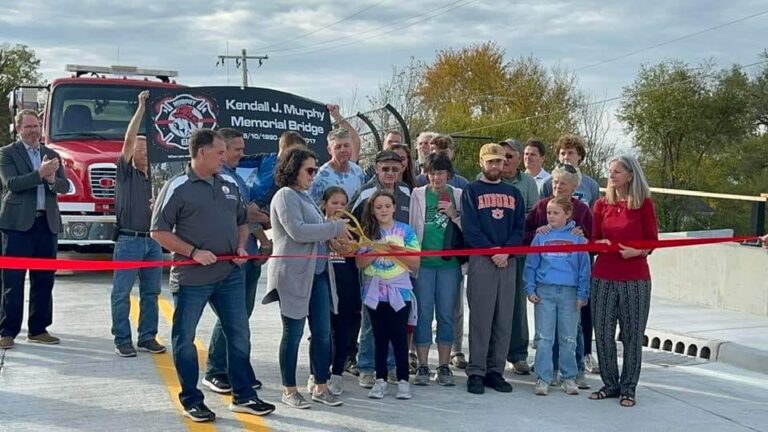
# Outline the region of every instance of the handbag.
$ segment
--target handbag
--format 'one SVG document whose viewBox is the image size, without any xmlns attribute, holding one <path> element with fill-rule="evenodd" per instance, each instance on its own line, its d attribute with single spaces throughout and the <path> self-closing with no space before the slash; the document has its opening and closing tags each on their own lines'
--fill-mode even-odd
<svg viewBox="0 0 768 432">
<path fill-rule="evenodd" d="M 449 220 L 446 229 L 443 250 L 449 250 L 466 249 L 466 244 L 462 232 L 458 225 L 451 220 Z M 461 265 L 469 261 L 469 256 L 442 256 L 441 258 L 447 261 L 455 257 Z"/>
</svg>

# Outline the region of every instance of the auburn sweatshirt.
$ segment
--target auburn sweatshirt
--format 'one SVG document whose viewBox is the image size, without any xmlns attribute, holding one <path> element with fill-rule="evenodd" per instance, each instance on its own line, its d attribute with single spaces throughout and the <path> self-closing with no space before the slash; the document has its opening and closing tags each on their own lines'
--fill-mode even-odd
<svg viewBox="0 0 768 432">
<path fill-rule="evenodd" d="M 513 186 L 503 182 L 495 183 L 489 183 L 483 180 L 478 180 L 468 184 L 464 189 L 461 198 L 461 221 L 465 242 L 472 248 L 488 248 L 508 246 L 518 246 L 522 244 L 525 220 L 525 205 L 520 191 Z"/>
</svg>

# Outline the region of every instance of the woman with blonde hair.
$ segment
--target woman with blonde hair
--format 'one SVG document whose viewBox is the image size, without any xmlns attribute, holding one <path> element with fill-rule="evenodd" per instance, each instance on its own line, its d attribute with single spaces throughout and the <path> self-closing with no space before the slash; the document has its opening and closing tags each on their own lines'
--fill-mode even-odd
<svg viewBox="0 0 768 432">
<path fill-rule="evenodd" d="M 620 406 L 631 407 L 636 403 L 635 394 L 641 369 L 643 337 L 649 313 L 651 290 L 651 279 L 647 258 L 651 250 L 628 247 L 625 242 L 658 240 L 657 221 L 649 187 L 637 159 L 631 156 L 617 156 L 610 161 L 606 195 L 595 203 L 593 210 L 592 240 L 596 243 L 617 244 L 620 252 L 599 253 L 593 267 L 590 298 L 592 307 L 601 377 L 604 385 L 600 390 L 591 394 L 590 399 L 620 398 Z M 617 358 L 616 334 L 617 322 L 622 329 L 623 357 L 622 373 L 619 377 Z"/>
</svg>

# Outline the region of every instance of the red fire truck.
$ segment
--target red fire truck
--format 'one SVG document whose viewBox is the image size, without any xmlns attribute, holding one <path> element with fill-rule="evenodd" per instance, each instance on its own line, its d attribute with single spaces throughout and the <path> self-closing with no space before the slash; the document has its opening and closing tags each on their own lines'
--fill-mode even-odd
<svg viewBox="0 0 768 432">
<path fill-rule="evenodd" d="M 115 228 L 115 189 L 116 163 L 120 153 L 125 130 L 136 108 L 138 92 L 145 89 L 179 87 L 172 79 L 177 76 L 177 71 L 141 69 L 133 66 L 101 66 L 67 65 L 65 71 L 73 73 L 68 77 L 55 79 L 47 86 L 22 86 L 12 92 L 9 98 L 12 114 L 23 108 L 35 109 L 43 114 L 43 143 L 60 154 L 70 186 L 69 192 L 58 198 L 64 224 L 64 231 L 59 238 L 60 249 L 93 252 L 110 250 L 113 243 L 112 238 Z M 44 108 L 38 103 L 45 99 Z M 145 134 L 143 125 L 139 134 Z"/>
</svg>

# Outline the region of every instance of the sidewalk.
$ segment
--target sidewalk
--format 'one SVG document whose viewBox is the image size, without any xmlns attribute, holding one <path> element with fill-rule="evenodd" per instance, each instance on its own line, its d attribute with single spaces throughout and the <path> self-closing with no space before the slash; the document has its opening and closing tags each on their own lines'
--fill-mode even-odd
<svg viewBox="0 0 768 432">
<path fill-rule="evenodd" d="M 219 416 L 212 425 L 193 424 L 182 417 L 178 405 L 178 385 L 169 353 L 153 356 L 143 352 L 131 360 L 116 357 L 111 336 L 109 298 L 112 276 L 106 273 L 63 275 L 56 281 L 53 333 L 63 338 L 60 346 L 40 346 L 27 343 L 23 331 L 15 348 L 0 354 L 0 431 L 98 431 L 118 429 L 126 431 L 234 431 L 245 430 L 274 431 L 446 431 L 450 430 L 515 431 L 612 431 L 635 432 L 681 430 L 712 431 L 760 431 L 768 424 L 768 376 L 725 364 L 654 350 L 644 350 L 637 408 L 621 408 L 616 400 L 590 401 L 585 390 L 578 396 L 568 396 L 554 387 L 548 397 L 533 396 L 534 376 L 518 376 L 507 370 L 505 377 L 516 387 L 513 393 L 488 392 L 482 396 L 468 395 L 464 372 L 456 369 L 456 387 L 413 387 L 414 400 L 399 401 L 390 396 L 382 400 L 369 399 L 354 377 L 344 374 L 344 406 L 333 408 L 314 403 L 311 410 L 296 410 L 279 403 L 281 390 L 277 353 L 281 332 L 278 306 L 258 304 L 251 320 L 252 340 L 252 363 L 264 386 L 258 394 L 266 400 L 277 404 L 277 412 L 264 418 L 236 416 L 227 409 L 228 400 L 203 388 L 207 403 Z M 688 307 L 653 299 L 651 323 L 660 328 L 665 318 L 672 331 L 708 336 L 718 322 L 722 331 L 739 323 L 715 311 L 693 310 L 689 318 L 683 313 Z M 173 302 L 165 286 L 161 297 L 160 340 L 168 344 Z M 202 359 L 214 322 L 214 315 L 206 309 L 198 331 Z M 297 378 L 302 392 L 309 372 L 307 342 L 302 340 Z M 597 374 L 586 377 L 594 391 L 601 385 Z M 726 359 L 727 344 L 721 344 L 719 356 Z M 264 283 L 259 286 L 259 297 L 264 294 Z M 751 331 L 758 332 L 760 323 L 756 324 Z"/>
<path fill-rule="evenodd" d="M 651 304 L 650 315 L 646 334 L 651 338 L 670 339 L 675 346 L 681 340 L 687 347 L 692 343 L 697 343 L 700 350 L 703 344 L 713 347 L 711 360 L 766 374 L 768 374 L 768 318 L 733 312 L 690 305 L 661 298 L 654 297 Z"/>
</svg>

